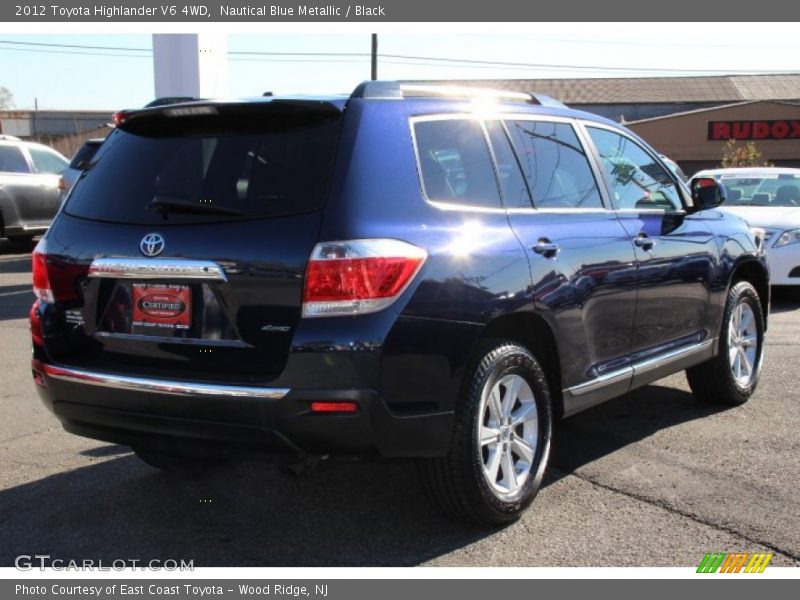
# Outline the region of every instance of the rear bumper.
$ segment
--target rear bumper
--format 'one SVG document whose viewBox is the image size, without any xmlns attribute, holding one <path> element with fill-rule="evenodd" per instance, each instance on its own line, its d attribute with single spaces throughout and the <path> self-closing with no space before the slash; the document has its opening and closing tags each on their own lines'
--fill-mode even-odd
<svg viewBox="0 0 800 600">
<path fill-rule="evenodd" d="M 449 447 L 452 424 L 452 412 L 395 415 L 375 391 L 361 389 L 323 390 L 235 386 L 133 377 L 74 368 L 33 360 L 32 368 L 40 398 L 70 432 L 95 439 L 164 451 L 174 451 L 220 455 L 261 453 L 280 454 L 376 454 L 387 457 L 443 456 Z M 310 412 L 311 401 L 353 400 L 359 406 L 356 414 L 323 414 Z"/>
</svg>

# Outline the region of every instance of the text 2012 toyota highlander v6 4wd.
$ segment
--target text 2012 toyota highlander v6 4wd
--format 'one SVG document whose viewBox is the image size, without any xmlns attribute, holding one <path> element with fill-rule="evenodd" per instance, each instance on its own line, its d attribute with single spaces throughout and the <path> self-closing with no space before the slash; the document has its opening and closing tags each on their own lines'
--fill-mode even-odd
<svg viewBox="0 0 800 600">
<path fill-rule="evenodd" d="M 360 85 L 350 97 L 201 101 L 118 113 L 117 127 L 90 162 L 33 257 L 36 302 L 31 311 L 34 380 L 43 400 L 71 433 L 130 445 L 143 460 L 158 467 L 210 464 L 235 452 L 350 453 L 419 458 L 421 478 L 439 508 L 461 520 L 496 523 L 515 519 L 534 499 L 547 463 L 552 422 L 685 368 L 693 392 L 703 400 L 737 404 L 748 401 L 758 381 L 769 298 L 768 274 L 758 238 L 743 221 L 714 209 L 723 191 L 713 180 L 695 181 L 691 193 L 643 141 L 619 125 L 540 96 L 372 82 Z"/>
</svg>

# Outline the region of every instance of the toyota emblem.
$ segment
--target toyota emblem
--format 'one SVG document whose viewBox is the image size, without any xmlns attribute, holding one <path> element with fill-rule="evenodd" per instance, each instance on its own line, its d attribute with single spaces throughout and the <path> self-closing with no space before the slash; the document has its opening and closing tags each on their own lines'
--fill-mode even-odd
<svg viewBox="0 0 800 600">
<path fill-rule="evenodd" d="M 165 242 L 163 237 L 157 233 L 149 233 L 140 241 L 140 249 L 143 255 L 150 257 L 154 257 L 160 254 L 165 249 Z"/>
</svg>

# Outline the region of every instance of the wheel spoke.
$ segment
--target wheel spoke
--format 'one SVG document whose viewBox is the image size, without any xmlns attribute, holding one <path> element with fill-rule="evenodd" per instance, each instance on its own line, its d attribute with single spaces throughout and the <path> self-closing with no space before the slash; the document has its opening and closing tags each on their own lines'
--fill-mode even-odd
<svg viewBox="0 0 800 600">
<path fill-rule="evenodd" d="M 742 310 L 741 317 L 740 315 L 739 333 L 740 337 L 745 335 L 747 331 L 748 331 L 753 319 L 753 312 L 749 308 L 745 310 L 745 305 L 741 304 L 740 306 Z"/>
<path fill-rule="evenodd" d="M 481 428 L 481 433 L 480 440 L 482 446 L 498 442 L 498 438 L 500 431 L 491 427 L 485 426 Z"/>
<path fill-rule="evenodd" d="M 741 345 L 744 347 L 756 347 L 757 337 L 754 333 L 750 335 L 747 335 L 741 338 Z"/>
<path fill-rule="evenodd" d="M 510 492 L 517 489 L 518 485 L 516 471 L 514 466 L 513 459 L 510 449 L 507 449 L 503 452 L 502 457 L 503 481 Z"/>
<path fill-rule="evenodd" d="M 510 416 L 519 394 L 522 382 L 522 379 L 518 377 L 513 377 L 506 385 L 506 389 L 502 404 L 502 408 L 503 416 L 506 417 Z"/>
<path fill-rule="evenodd" d="M 502 419 L 502 410 L 500 400 L 499 386 L 496 386 L 491 392 L 487 401 L 490 413 L 490 415 L 495 423 L 500 423 Z"/>
<path fill-rule="evenodd" d="M 498 445 L 491 449 L 490 448 L 485 468 L 487 478 L 492 484 L 496 484 L 499 470 L 503 454 L 501 447 Z"/>
<path fill-rule="evenodd" d="M 742 348 L 740 351 L 741 356 L 741 360 L 746 370 L 746 376 L 749 377 L 752 372 L 752 365 L 748 356 L 746 352 Z"/>
<path fill-rule="evenodd" d="M 536 406 L 531 402 L 527 402 L 511 414 L 511 425 L 515 427 L 530 419 L 536 412 Z"/>
<path fill-rule="evenodd" d="M 512 442 L 512 447 L 522 459 L 526 461 L 529 465 L 533 463 L 534 452 L 534 448 L 523 439 L 518 437 L 515 437 Z"/>
</svg>

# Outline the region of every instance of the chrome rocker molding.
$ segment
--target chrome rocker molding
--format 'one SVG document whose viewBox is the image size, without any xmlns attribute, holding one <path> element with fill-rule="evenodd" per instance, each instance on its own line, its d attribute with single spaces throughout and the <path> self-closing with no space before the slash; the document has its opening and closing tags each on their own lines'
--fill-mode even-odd
<svg viewBox="0 0 800 600">
<path fill-rule="evenodd" d="M 84 384 L 117 389 L 185 396 L 207 396 L 279 400 L 291 391 L 287 388 L 268 388 L 205 384 L 114 375 L 39 363 L 38 367 L 48 376 L 55 379 Z"/>
<path fill-rule="evenodd" d="M 590 381 L 563 390 L 564 402 L 564 416 L 569 416 L 658 379 L 674 372 L 676 368 L 686 368 L 702 362 L 713 357 L 717 339 L 711 338 L 698 343 L 676 349 L 661 355 L 641 361 L 630 366 L 604 374 Z"/>
<path fill-rule="evenodd" d="M 98 258 L 97 258 L 90 265 L 88 276 L 93 278 L 136 279 L 182 279 L 228 281 L 223 268 L 217 263 L 209 261 L 182 259 Z"/>
</svg>

